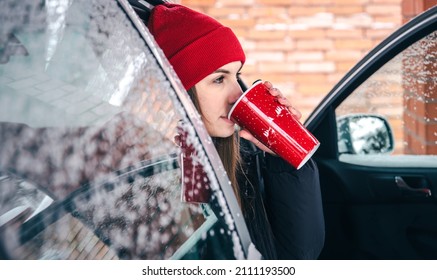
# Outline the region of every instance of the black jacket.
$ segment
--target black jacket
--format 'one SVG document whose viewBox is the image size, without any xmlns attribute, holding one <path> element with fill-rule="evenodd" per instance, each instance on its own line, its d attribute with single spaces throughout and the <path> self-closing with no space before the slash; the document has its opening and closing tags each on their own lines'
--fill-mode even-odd
<svg viewBox="0 0 437 280">
<path fill-rule="evenodd" d="M 317 259 L 323 247 L 325 234 L 323 213 L 319 180 L 318 168 L 313 160 L 309 160 L 304 166 L 297 170 L 281 158 L 263 152 L 247 141 L 242 138 L 241 142 L 242 172 L 237 176 L 241 192 L 243 213 L 253 242 L 265 259 Z"/>
</svg>

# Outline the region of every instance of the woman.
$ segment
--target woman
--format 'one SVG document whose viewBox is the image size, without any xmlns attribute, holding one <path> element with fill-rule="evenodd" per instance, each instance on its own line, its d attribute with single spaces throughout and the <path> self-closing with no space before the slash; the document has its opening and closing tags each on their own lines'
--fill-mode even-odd
<svg viewBox="0 0 437 280">
<path fill-rule="evenodd" d="M 317 259 L 324 244 L 324 224 L 318 173 L 315 163 L 311 160 L 301 168 L 297 170 L 275 154 L 244 129 L 236 133 L 234 123 L 227 119 L 228 112 L 242 93 L 238 82 L 241 69 L 245 61 L 245 55 L 239 42 L 232 30 L 208 16 L 177 4 L 165 4 L 156 6 L 152 11 L 148 23 L 148 28 L 172 65 L 201 115 L 202 119 L 209 134 L 212 138 L 233 186 L 235 194 L 239 200 L 252 240 L 265 259 Z M 301 114 L 291 106 L 290 102 L 282 96 L 281 92 L 266 81 L 272 95 L 278 96 L 278 100 L 289 108 L 291 113 L 300 118 Z"/>
</svg>

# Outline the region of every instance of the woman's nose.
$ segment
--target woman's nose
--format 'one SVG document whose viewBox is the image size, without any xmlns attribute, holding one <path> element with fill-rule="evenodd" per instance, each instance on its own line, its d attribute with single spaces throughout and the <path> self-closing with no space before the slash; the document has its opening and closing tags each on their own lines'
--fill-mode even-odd
<svg viewBox="0 0 437 280">
<path fill-rule="evenodd" d="M 229 98 L 229 103 L 234 104 L 242 94 L 243 93 L 241 88 L 238 82 L 236 81 L 233 86 L 232 91 Z"/>
</svg>

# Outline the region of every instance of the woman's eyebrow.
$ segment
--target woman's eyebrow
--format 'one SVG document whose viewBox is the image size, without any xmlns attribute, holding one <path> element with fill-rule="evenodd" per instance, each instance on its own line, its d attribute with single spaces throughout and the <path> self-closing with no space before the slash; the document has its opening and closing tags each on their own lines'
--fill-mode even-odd
<svg viewBox="0 0 437 280">
<path fill-rule="evenodd" d="M 218 73 L 231 74 L 231 71 L 221 68 L 218 69 L 212 73 Z M 241 66 L 237 72 L 237 73 L 240 72 L 243 66 Z"/>
<path fill-rule="evenodd" d="M 217 69 L 217 70 L 213 72 L 216 73 L 221 73 L 228 74 L 232 73 L 228 70 L 224 69 L 219 68 L 221 69 Z"/>
</svg>

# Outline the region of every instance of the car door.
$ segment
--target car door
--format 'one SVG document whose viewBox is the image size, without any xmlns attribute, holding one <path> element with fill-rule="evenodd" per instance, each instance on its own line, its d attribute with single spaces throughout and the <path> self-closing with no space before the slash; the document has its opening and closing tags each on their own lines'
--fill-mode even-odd
<svg viewBox="0 0 437 280">
<path fill-rule="evenodd" d="M 375 48 L 340 81 L 321 103 L 307 120 L 306 125 L 322 143 L 314 157 L 319 165 L 326 229 L 325 247 L 320 255 L 320 259 L 437 259 L 437 54 L 437 6 L 409 22 Z"/>
<path fill-rule="evenodd" d="M 127 1 L 88 0 L 62 1 L 8 1 L 0 3 L 0 258 L 21 259 L 243 259 L 248 257 L 249 235 L 229 181 L 216 151 L 194 107 L 170 66 Z M 179 156 L 186 151 L 188 156 L 195 155 L 188 160 Z"/>
</svg>

